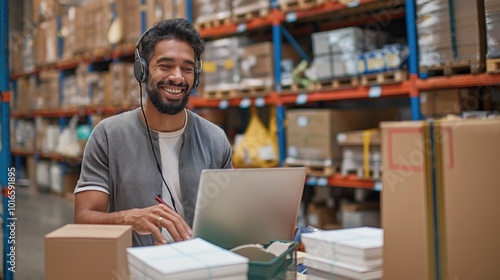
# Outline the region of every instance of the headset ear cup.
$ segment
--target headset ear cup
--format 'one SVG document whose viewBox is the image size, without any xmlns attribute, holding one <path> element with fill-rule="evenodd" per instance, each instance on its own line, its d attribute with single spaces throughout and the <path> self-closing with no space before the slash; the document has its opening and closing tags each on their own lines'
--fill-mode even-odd
<svg viewBox="0 0 500 280">
<path fill-rule="evenodd" d="M 200 70 L 197 66 L 195 69 L 194 86 L 196 89 L 199 86 L 200 82 Z"/>
<path fill-rule="evenodd" d="M 136 59 L 134 63 L 134 75 L 136 79 L 139 83 L 143 83 L 146 82 L 148 74 L 147 68 L 147 63 L 144 59 L 140 58 L 142 59 Z"/>
</svg>

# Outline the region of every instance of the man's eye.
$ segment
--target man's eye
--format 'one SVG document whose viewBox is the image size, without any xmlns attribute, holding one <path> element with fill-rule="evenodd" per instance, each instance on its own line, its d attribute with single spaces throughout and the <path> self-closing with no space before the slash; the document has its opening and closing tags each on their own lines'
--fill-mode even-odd
<svg viewBox="0 0 500 280">
<path fill-rule="evenodd" d="M 171 65 L 164 64 L 160 64 L 159 67 L 163 69 L 170 69 L 171 67 Z"/>
<path fill-rule="evenodd" d="M 189 72 L 191 72 L 195 69 L 192 67 L 184 67 L 184 71 Z"/>
</svg>

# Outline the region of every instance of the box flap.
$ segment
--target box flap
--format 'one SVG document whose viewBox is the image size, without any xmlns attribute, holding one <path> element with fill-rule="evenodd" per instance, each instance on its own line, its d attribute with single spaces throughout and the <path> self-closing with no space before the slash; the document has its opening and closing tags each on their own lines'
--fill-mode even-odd
<svg viewBox="0 0 500 280">
<path fill-rule="evenodd" d="M 118 238 L 124 234 L 128 231 L 130 231 L 132 227 L 127 225 L 106 225 L 84 224 L 68 224 L 64 226 L 53 231 L 49 233 L 45 236 L 46 239 L 65 238 L 83 238 L 106 239 L 114 239 Z"/>
</svg>

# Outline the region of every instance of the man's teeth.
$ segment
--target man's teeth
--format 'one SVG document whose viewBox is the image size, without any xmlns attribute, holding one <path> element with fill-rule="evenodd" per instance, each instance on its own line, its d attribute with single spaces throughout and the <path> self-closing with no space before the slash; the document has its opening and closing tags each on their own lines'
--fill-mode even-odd
<svg viewBox="0 0 500 280">
<path fill-rule="evenodd" d="M 162 89 L 168 92 L 168 93 L 177 94 L 181 93 L 183 91 L 180 89 L 172 89 L 164 88 Z"/>
</svg>

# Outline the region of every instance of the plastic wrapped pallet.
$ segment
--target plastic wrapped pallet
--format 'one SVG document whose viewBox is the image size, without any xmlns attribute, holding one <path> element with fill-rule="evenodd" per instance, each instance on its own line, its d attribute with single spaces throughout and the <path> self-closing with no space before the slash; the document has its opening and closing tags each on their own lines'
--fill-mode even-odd
<svg viewBox="0 0 500 280">
<path fill-rule="evenodd" d="M 246 40 L 239 37 L 233 37 L 206 42 L 205 47 L 205 51 L 203 55 L 203 73 L 202 77 L 203 81 L 204 91 L 229 90 L 236 90 L 240 88 L 240 78 L 238 48 L 245 44 Z"/>
<path fill-rule="evenodd" d="M 312 34 L 313 43 L 314 61 L 316 66 L 317 80 L 322 81 L 337 77 L 353 76 L 359 74 L 358 63 L 358 59 L 359 55 L 368 50 L 376 49 L 377 45 L 374 36 L 369 36 L 360 28 L 352 27 L 329 31 L 320 32 Z"/>
<path fill-rule="evenodd" d="M 500 33 L 498 32 L 500 29 L 500 2 L 496 0 L 485 0 L 485 14 L 486 18 L 487 40 L 487 47 L 488 45 L 487 54 L 487 58 L 500 58 Z"/>
<path fill-rule="evenodd" d="M 484 65 L 485 55 L 486 49 L 484 21 L 484 0 L 417 0 L 417 24 L 419 49 L 420 67 L 429 67 L 438 65 L 463 63 L 471 65 L 471 69 L 481 69 Z"/>
<path fill-rule="evenodd" d="M 229 20 L 232 14 L 231 7 L 231 0 L 214 0 L 216 1 L 208 0 L 193 0 L 193 7 L 194 23 L 198 25 L 208 22 L 212 21 L 225 20 L 225 19 Z"/>
</svg>

